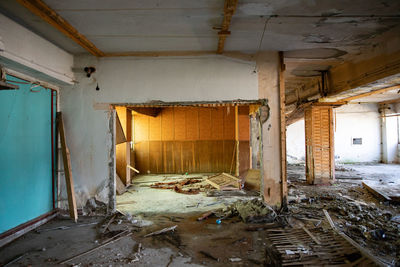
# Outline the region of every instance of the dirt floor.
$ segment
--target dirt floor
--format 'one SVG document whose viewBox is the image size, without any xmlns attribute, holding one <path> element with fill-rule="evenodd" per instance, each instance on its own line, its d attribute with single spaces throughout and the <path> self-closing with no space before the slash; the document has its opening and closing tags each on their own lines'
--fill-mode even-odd
<svg viewBox="0 0 400 267">
<path fill-rule="evenodd" d="M 323 208 L 329 213 L 336 227 L 389 266 L 400 266 L 400 209 L 397 205 L 378 200 L 362 187 L 361 179 L 379 181 L 396 184 L 399 178 L 400 169 L 398 165 L 347 165 L 338 167 L 336 173 L 338 178 L 333 185 L 315 186 L 305 185 L 304 166 L 288 166 L 289 205 L 287 209 L 275 212 L 261 202 L 257 192 L 243 191 L 220 192 L 208 189 L 198 194 L 182 194 L 170 189 L 157 189 L 147 186 L 154 183 L 148 177 L 144 177 L 128 189 L 128 192 L 118 197 L 118 208 L 122 213 L 106 216 L 80 216 L 77 225 L 66 216 L 60 216 L 0 249 L 0 266 L 14 260 L 9 266 L 54 266 L 73 256 L 105 244 L 96 250 L 66 262 L 64 266 L 247 266 L 277 266 L 276 262 L 271 261 L 271 231 L 281 231 L 275 229 L 308 229 L 314 231 L 333 232 L 323 212 Z M 283 250 L 284 256 L 297 257 L 298 261 L 313 254 L 312 250 L 318 247 L 310 244 L 296 244 L 290 249 Z M 149 236 L 145 236 L 159 230 L 176 226 L 175 230 Z M 172 181 L 173 177 L 157 177 L 165 182 Z M 204 214 L 210 215 L 202 221 L 196 220 Z M 144 197 L 145 193 L 153 192 L 151 197 Z M 188 178 L 182 175 L 179 180 Z M 139 198 L 134 199 L 135 192 Z"/>
</svg>

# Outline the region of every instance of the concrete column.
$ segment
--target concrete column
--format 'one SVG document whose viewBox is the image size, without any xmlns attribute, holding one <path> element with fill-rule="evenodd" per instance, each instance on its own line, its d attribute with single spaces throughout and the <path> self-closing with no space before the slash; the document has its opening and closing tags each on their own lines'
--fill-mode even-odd
<svg viewBox="0 0 400 267">
<path fill-rule="evenodd" d="M 333 115 L 333 107 L 328 105 L 324 105 L 320 103 L 317 103 L 305 109 L 305 128 L 306 162 L 306 179 L 308 184 L 325 184 L 333 182 L 335 175 L 334 146 Z"/>
<path fill-rule="evenodd" d="M 282 155 L 281 139 L 286 137 L 281 134 L 285 135 L 285 128 L 281 132 L 280 91 L 280 72 L 281 68 L 279 52 L 262 52 L 257 57 L 258 85 L 260 99 L 266 99 L 266 104 L 261 109 L 260 115 L 261 127 L 262 149 L 261 172 L 262 176 L 261 183 L 261 193 L 267 204 L 277 207 L 281 207 L 286 200 L 286 190 L 284 187 L 286 184 L 286 171 L 282 172 L 283 169 L 286 170 L 286 164 L 282 159 L 286 160 L 286 155 Z"/>
<path fill-rule="evenodd" d="M 381 121 L 381 135 L 382 141 L 381 139 L 382 151 L 382 157 L 381 161 L 384 163 L 396 163 L 398 160 L 398 150 L 399 138 L 398 119 L 394 105 L 383 105 L 380 107 Z"/>
</svg>

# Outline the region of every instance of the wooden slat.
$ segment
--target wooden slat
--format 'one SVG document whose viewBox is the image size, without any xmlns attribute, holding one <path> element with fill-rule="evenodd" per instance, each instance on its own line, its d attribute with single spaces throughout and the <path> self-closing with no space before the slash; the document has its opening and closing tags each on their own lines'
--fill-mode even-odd
<svg viewBox="0 0 400 267">
<path fill-rule="evenodd" d="M 368 92 L 353 96 L 341 99 L 340 101 L 350 101 L 364 97 L 371 96 L 371 95 L 380 94 L 389 91 L 397 89 L 400 89 L 400 85 L 394 85 L 396 86 L 391 86 L 387 87 L 372 91 Z"/>
<path fill-rule="evenodd" d="M 17 0 L 21 5 L 25 7 L 61 32 L 95 56 L 100 57 L 106 55 L 101 51 L 90 41 L 82 34 L 63 18 L 59 15 L 42 1 L 40 0 Z"/>
<path fill-rule="evenodd" d="M 217 51 L 218 55 L 223 53 L 226 37 L 230 34 L 229 29 L 232 17 L 236 10 L 238 0 L 225 0 L 224 7 L 224 16 L 222 24 L 219 33 L 218 31 L 219 37 Z"/>
<path fill-rule="evenodd" d="M 60 134 L 60 140 L 62 152 L 64 169 L 64 175 L 66 180 L 66 184 L 68 199 L 69 210 L 70 216 L 75 222 L 77 222 L 78 216 L 74 188 L 74 183 L 72 175 L 71 165 L 70 158 L 70 153 L 66 141 L 64 126 L 63 120 L 61 112 L 57 112 L 57 120 L 58 130 Z"/>
</svg>

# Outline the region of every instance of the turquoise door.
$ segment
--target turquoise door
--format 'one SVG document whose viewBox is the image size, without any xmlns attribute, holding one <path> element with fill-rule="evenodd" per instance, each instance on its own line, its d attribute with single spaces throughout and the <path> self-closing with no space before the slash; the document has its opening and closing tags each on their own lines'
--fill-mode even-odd
<svg viewBox="0 0 400 267">
<path fill-rule="evenodd" d="M 11 76 L 7 76 L 8 82 L 19 86 L 20 90 L 0 90 L 0 234 L 48 212 L 53 209 L 53 194 L 54 182 L 52 172 L 52 168 L 54 160 L 54 151 L 51 144 L 55 141 L 54 128 L 51 123 L 55 116 L 55 101 L 51 101 L 55 94 L 50 90 Z"/>
</svg>

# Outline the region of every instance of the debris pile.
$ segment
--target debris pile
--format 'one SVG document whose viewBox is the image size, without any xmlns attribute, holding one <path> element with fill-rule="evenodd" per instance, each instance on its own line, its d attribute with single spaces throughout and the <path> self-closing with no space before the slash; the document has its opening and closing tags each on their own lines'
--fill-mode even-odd
<svg viewBox="0 0 400 267">
<path fill-rule="evenodd" d="M 93 198 L 88 199 L 85 206 L 83 207 L 82 211 L 83 215 L 87 215 L 91 216 L 98 215 L 105 215 L 107 212 L 107 205 L 104 203 L 100 201 L 98 201 L 95 197 L 91 197 Z"/>
<path fill-rule="evenodd" d="M 339 192 L 325 192 L 322 190 L 318 192 L 313 191 L 305 193 L 303 190 L 295 190 L 297 195 L 302 196 L 298 198 L 293 198 L 289 206 L 289 211 L 286 217 L 293 217 L 305 221 L 311 221 L 318 223 L 318 221 L 323 219 L 322 209 L 326 209 L 335 218 L 334 220 L 338 228 L 353 239 L 362 246 L 371 248 L 381 256 L 390 255 L 400 261 L 400 225 L 395 219 L 397 214 L 395 205 L 383 205 L 372 203 L 367 203 L 361 200 L 357 200 L 353 198 L 360 199 L 360 196 L 364 195 L 368 196 L 368 192 L 361 192 L 360 189 L 352 191 L 359 193 L 355 198 L 343 195 Z"/>
<path fill-rule="evenodd" d="M 205 189 L 210 187 L 209 186 L 201 184 L 204 180 L 200 179 L 187 178 L 187 179 L 177 181 L 167 182 L 161 182 L 155 183 L 150 185 L 150 188 L 161 189 L 171 189 L 178 193 L 187 194 L 196 194 L 200 193 L 200 192 Z M 193 184 L 197 184 L 194 187 Z"/>
<path fill-rule="evenodd" d="M 273 209 L 267 205 L 260 199 L 256 198 L 249 201 L 244 201 L 240 200 L 221 210 L 214 213 L 219 217 L 225 218 L 229 218 L 237 216 L 241 218 L 245 223 L 250 223 L 272 222 L 276 219 L 277 215 Z"/>
</svg>

